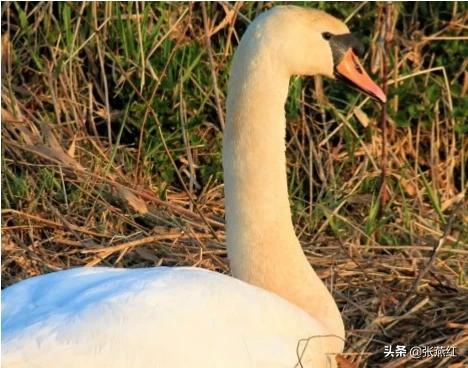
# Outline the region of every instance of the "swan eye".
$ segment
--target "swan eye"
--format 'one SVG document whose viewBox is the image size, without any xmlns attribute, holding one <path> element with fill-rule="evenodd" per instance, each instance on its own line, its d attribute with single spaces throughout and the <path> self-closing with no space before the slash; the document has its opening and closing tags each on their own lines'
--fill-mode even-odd
<svg viewBox="0 0 468 368">
<path fill-rule="evenodd" d="M 322 33 L 323 38 L 326 40 L 330 40 L 332 38 L 332 34 L 329 32 L 326 32 Z"/>
</svg>

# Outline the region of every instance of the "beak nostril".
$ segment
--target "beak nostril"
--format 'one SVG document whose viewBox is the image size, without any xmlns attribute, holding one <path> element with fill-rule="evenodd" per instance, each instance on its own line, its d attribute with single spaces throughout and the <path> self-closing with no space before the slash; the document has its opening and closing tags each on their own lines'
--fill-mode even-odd
<svg viewBox="0 0 468 368">
<path fill-rule="evenodd" d="M 353 62 L 355 70 L 360 74 L 363 74 L 363 70 L 362 68 L 355 58 L 353 56 Z"/>
</svg>

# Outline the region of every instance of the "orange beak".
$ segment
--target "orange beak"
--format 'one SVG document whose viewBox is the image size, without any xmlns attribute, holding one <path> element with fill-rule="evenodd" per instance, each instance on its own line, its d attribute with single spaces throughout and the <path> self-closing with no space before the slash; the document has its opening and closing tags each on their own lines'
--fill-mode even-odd
<svg viewBox="0 0 468 368">
<path fill-rule="evenodd" d="M 360 63 L 353 51 L 349 48 L 344 54 L 342 59 L 335 68 L 336 74 L 344 79 L 349 83 L 371 97 L 372 97 L 383 103 L 387 102 L 387 98 L 381 88 L 373 82 Z"/>
</svg>

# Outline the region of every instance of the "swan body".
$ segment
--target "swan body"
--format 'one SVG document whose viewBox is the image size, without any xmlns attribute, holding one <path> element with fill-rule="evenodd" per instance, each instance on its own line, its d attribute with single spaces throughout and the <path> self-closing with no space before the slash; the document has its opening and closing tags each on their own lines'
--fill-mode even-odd
<svg viewBox="0 0 468 368">
<path fill-rule="evenodd" d="M 166 268 L 138 269 L 80 268 L 48 274 L 20 282 L 2 291 L 2 367 L 62 368 L 85 367 L 254 367 L 267 368 L 299 366 L 313 368 L 336 367 L 334 355 L 342 351 L 345 332 L 342 319 L 333 297 L 307 261 L 294 231 L 289 204 L 285 166 L 285 128 L 284 105 L 287 96 L 289 79 L 294 74 L 335 76 L 339 75 L 381 101 L 386 97 L 361 68 L 354 52 L 359 49 L 344 23 L 320 11 L 290 6 L 273 8 L 259 16 L 248 28 L 235 54 L 228 91 L 223 160 L 225 179 L 227 247 L 233 277 L 195 268 Z"/>
<path fill-rule="evenodd" d="M 300 339 L 315 333 L 326 334 L 324 327 L 299 308 L 274 294 L 230 277 L 198 268 L 176 268 L 159 267 L 146 269 L 78 268 L 32 278 L 4 290 L 2 308 L 2 367 L 27 367 L 31 368 L 56 367 L 78 368 L 87 367 L 252 367 L 293 367 L 298 360 L 296 350 Z M 309 347 L 318 342 L 312 340 Z"/>
</svg>

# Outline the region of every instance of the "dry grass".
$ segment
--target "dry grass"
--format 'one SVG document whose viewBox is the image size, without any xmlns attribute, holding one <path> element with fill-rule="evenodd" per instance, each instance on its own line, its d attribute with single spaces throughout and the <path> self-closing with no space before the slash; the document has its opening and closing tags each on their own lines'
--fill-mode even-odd
<svg viewBox="0 0 468 368">
<path fill-rule="evenodd" d="M 89 4 L 2 3 L 2 287 L 35 275 L 82 265 L 141 267 L 160 265 L 192 265 L 229 273 L 224 243 L 223 194 L 220 155 L 226 85 L 230 57 L 248 21 L 270 4 L 209 4 L 205 18 L 200 4 Z M 360 367 L 461 367 L 467 363 L 468 330 L 466 272 L 468 249 L 466 174 L 467 149 L 465 112 L 468 77 L 466 70 L 466 10 L 464 4 L 428 5 L 398 4 L 393 25 L 394 42 L 389 56 L 389 123 L 386 147 L 388 154 L 388 204 L 379 210 L 379 181 L 382 138 L 376 121 L 380 110 L 370 100 L 330 83 L 294 77 L 286 109 L 288 115 L 287 150 L 291 200 L 297 232 L 309 260 L 332 291 L 343 313 L 348 333 L 347 346 L 348 358 Z M 372 29 L 366 40 L 372 45 L 365 63 L 377 74 L 381 71 L 383 9 L 379 4 L 321 4 L 327 10 L 349 20 L 350 29 Z M 387 344 L 456 346 L 457 358 L 386 359 L 382 351 Z"/>
</svg>

